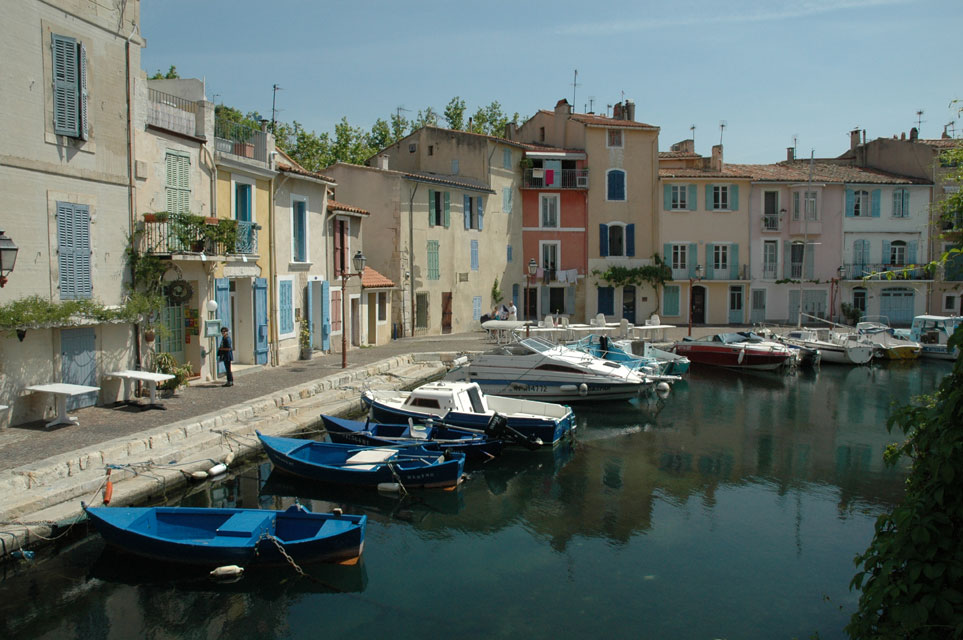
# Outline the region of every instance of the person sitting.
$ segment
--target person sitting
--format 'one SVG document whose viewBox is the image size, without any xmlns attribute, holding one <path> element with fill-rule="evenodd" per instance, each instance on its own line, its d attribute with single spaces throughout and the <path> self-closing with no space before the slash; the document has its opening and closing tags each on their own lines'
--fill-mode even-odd
<svg viewBox="0 0 963 640">
<path fill-rule="evenodd" d="M 509 315 L 507 307 L 503 303 L 498 310 L 498 320 L 507 320 Z"/>
</svg>

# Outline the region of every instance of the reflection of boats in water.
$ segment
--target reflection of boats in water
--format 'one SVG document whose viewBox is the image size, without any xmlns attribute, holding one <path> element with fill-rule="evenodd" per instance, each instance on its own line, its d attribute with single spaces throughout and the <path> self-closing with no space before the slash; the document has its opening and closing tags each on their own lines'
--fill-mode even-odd
<svg viewBox="0 0 963 640">
<path fill-rule="evenodd" d="M 369 489 L 348 486 L 328 485 L 307 481 L 278 472 L 272 471 L 260 489 L 260 495 L 316 501 L 320 503 L 316 508 L 331 508 L 339 506 L 349 512 L 363 511 L 376 513 L 394 519 L 413 521 L 434 513 L 457 514 L 464 506 L 463 491 L 459 489 L 435 491 L 412 491 L 405 495 L 394 493 L 373 492 Z"/>
<path fill-rule="evenodd" d="M 565 441 L 550 450 L 541 449 L 533 452 L 523 452 L 511 450 L 506 451 L 498 458 L 488 463 L 474 475 L 483 477 L 489 491 L 496 496 L 505 492 L 508 486 L 514 479 L 524 477 L 532 479 L 537 478 L 552 478 L 573 458 L 576 444 L 571 441 Z M 470 500 L 470 494 L 474 491 L 477 480 L 468 484 L 466 488 L 466 499 Z"/>
</svg>

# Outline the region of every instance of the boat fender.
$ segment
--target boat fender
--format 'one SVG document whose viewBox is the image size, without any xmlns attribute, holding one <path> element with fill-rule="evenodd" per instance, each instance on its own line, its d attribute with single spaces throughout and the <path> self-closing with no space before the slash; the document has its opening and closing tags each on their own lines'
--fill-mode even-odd
<svg viewBox="0 0 963 640">
<path fill-rule="evenodd" d="M 199 470 L 191 473 L 191 478 L 198 481 L 207 479 L 209 477 L 206 471 Z"/>
<path fill-rule="evenodd" d="M 226 456 L 224 460 L 224 464 L 229 466 L 234 460 L 235 458 L 235 453 L 232 451 Z"/>
<path fill-rule="evenodd" d="M 579 388 L 575 385 L 570 384 L 566 385 L 560 385 L 559 390 L 565 393 L 572 393 L 576 392 Z"/>
<path fill-rule="evenodd" d="M 342 517 L 344 511 L 340 508 L 334 508 L 332 511 L 333 515 L 337 517 Z"/>
<path fill-rule="evenodd" d="M 35 556 L 35 551 L 19 549 L 14 551 L 10 554 L 14 559 L 32 560 Z"/>
<path fill-rule="evenodd" d="M 228 582 L 239 580 L 243 575 L 244 571 L 242 567 L 235 565 L 228 565 L 218 567 L 211 571 L 209 575 L 214 580 Z"/>
<path fill-rule="evenodd" d="M 659 382 L 656 386 L 656 392 L 660 398 L 665 398 L 669 396 L 671 388 L 669 384 L 663 381 L 664 382 Z"/>
<path fill-rule="evenodd" d="M 219 463 L 210 468 L 207 472 L 211 477 L 213 477 L 223 473 L 227 471 L 227 464 Z"/>
<path fill-rule="evenodd" d="M 743 348 L 740 352 L 737 361 L 740 364 L 742 364 L 745 358 L 746 354 L 746 350 Z"/>
<path fill-rule="evenodd" d="M 401 491 L 401 487 L 400 483 L 392 483 L 387 482 L 383 483 L 378 483 L 377 488 L 378 492 L 394 493 L 398 493 Z"/>
<path fill-rule="evenodd" d="M 110 478 L 111 471 L 108 467 L 107 472 L 107 477 L 103 495 L 103 505 L 109 505 L 112 499 L 113 488 L 113 484 Z"/>
<path fill-rule="evenodd" d="M 583 397 L 585 397 L 588 393 L 588 387 L 586 383 L 581 383 L 578 388 L 579 395 Z"/>
</svg>

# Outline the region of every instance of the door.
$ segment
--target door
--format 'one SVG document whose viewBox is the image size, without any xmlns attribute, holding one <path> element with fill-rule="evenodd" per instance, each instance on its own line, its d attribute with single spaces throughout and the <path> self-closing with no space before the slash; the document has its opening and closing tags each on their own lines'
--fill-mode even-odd
<svg viewBox="0 0 963 640">
<path fill-rule="evenodd" d="M 254 324 L 255 364 L 266 364 L 268 352 L 268 323 L 267 282 L 266 278 L 255 278 L 253 285 Z"/>
<path fill-rule="evenodd" d="M 162 308 L 160 314 L 160 324 L 166 329 L 159 334 L 157 341 L 157 348 L 159 353 L 168 353 L 172 355 L 178 364 L 185 364 L 185 333 L 184 306 L 171 304 Z"/>
<path fill-rule="evenodd" d="M 230 286 L 230 281 L 226 278 L 215 279 L 214 294 L 218 308 L 216 313 L 222 327 L 231 328 L 232 324 Z M 218 358 L 217 363 L 217 373 L 224 373 L 224 367 L 222 362 Z M 216 338 L 214 354 L 216 354 L 220 339 Z M 236 338 L 232 333 L 232 345 Z"/>
<path fill-rule="evenodd" d="M 309 288 L 313 302 L 311 311 L 312 337 L 312 347 L 326 351 L 330 350 L 330 341 L 331 325 L 330 312 L 329 285 L 328 281 L 314 280 L 309 283 Z"/>
<path fill-rule="evenodd" d="M 61 330 L 62 383 L 96 386 L 96 344 L 94 327 L 88 328 L 66 329 Z M 96 404 L 98 392 L 67 398 L 67 409 L 72 410 L 83 407 L 92 406 Z"/>
<path fill-rule="evenodd" d="M 450 334 L 452 329 L 452 292 L 442 292 L 442 334 Z"/>
<path fill-rule="evenodd" d="M 704 286 L 693 286 L 691 293 L 691 306 L 692 322 L 698 324 L 705 324 L 706 320 L 705 307 L 706 291 Z"/>
<path fill-rule="evenodd" d="M 744 322 L 744 312 L 743 287 L 739 286 L 731 286 L 729 290 L 729 305 L 728 320 L 729 324 L 740 324 Z"/>
<path fill-rule="evenodd" d="M 636 289 L 634 286 L 628 285 L 623 287 L 622 318 L 627 320 L 630 324 L 635 324 L 636 310 Z"/>
<path fill-rule="evenodd" d="M 906 288 L 886 288 L 881 291 L 880 315 L 888 318 L 890 326 L 909 326 L 912 322 L 914 315 L 914 293 L 912 289 Z"/>
<path fill-rule="evenodd" d="M 756 324 L 765 322 L 766 318 L 766 289 L 755 289 L 751 291 L 751 299 L 750 322 Z"/>
</svg>

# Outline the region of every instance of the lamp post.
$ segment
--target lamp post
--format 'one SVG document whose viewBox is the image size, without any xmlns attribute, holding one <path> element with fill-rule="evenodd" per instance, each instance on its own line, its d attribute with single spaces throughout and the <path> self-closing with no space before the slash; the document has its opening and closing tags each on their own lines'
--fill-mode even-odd
<svg viewBox="0 0 963 640">
<path fill-rule="evenodd" d="M 693 306 L 693 284 L 701 280 L 702 278 L 703 269 L 702 265 L 696 265 L 696 274 L 695 278 L 690 277 L 689 282 L 690 286 L 689 291 L 689 303 L 690 301 L 689 309 L 688 334 L 691 338 L 692 321 L 694 304 Z"/>
<path fill-rule="evenodd" d="M 347 280 L 352 276 L 356 276 L 361 277 L 366 263 L 366 258 L 359 250 L 352 259 L 352 264 L 356 273 L 349 273 L 347 269 L 346 265 L 342 265 L 342 271 L 341 275 L 342 283 L 342 354 L 342 369 L 347 368 Z"/>
<path fill-rule="evenodd" d="M 4 231 L 0 229 L 0 287 L 3 287 L 7 281 L 7 276 L 14 268 L 19 249 L 11 239 L 5 235 Z"/>
<path fill-rule="evenodd" d="M 529 294 L 532 279 L 535 275 L 537 271 L 537 264 L 534 258 L 531 258 L 528 264 L 526 277 L 525 300 L 526 337 L 529 337 L 530 333 Z"/>
</svg>

